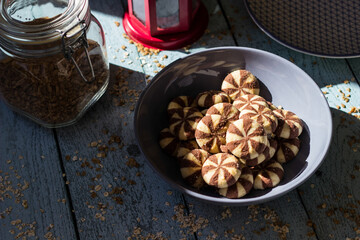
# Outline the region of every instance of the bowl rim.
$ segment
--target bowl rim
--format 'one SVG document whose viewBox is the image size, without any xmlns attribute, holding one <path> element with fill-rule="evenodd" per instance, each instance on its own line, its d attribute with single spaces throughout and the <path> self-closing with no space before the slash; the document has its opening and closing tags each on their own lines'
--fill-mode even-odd
<svg viewBox="0 0 360 240">
<path fill-rule="evenodd" d="M 174 188 L 190 196 L 203 201 L 215 204 L 219 204 L 229 206 L 246 206 L 270 201 L 280 197 L 300 186 L 312 176 L 323 163 L 328 153 L 332 139 L 333 133 L 333 122 L 329 104 L 322 92 L 320 88 L 312 78 L 303 70 L 295 64 L 284 58 L 273 53 L 263 50 L 248 47 L 230 46 L 225 47 L 215 47 L 199 51 L 200 52 L 191 53 L 172 62 L 155 75 L 152 79 L 150 83 L 146 85 L 142 91 L 136 104 L 133 121 L 136 141 L 139 147 L 141 152 L 147 161 L 147 164 L 162 178 L 170 185 Z M 321 158 L 312 169 L 304 174 L 301 172 L 295 179 L 291 180 L 292 184 L 283 189 L 284 190 L 269 196 L 265 195 L 260 196 L 253 199 L 249 198 L 245 198 L 231 199 L 223 197 L 214 197 L 199 193 L 177 184 L 171 179 L 162 173 L 159 168 L 153 165 L 144 152 L 141 143 L 137 126 L 139 121 L 137 122 L 139 110 L 141 107 L 143 99 L 147 92 L 147 90 L 156 84 L 162 74 L 174 65 L 182 61 L 195 55 L 203 54 L 209 52 L 217 51 L 220 50 L 253 52 L 267 55 L 272 58 L 274 58 L 287 65 L 292 66 L 295 70 L 304 74 L 307 78 L 307 83 L 311 84 L 314 88 L 319 90 L 320 97 L 327 107 L 326 109 L 326 118 L 328 121 L 327 130 L 329 137 L 326 139 L 325 146 L 318 154 Z"/>
</svg>

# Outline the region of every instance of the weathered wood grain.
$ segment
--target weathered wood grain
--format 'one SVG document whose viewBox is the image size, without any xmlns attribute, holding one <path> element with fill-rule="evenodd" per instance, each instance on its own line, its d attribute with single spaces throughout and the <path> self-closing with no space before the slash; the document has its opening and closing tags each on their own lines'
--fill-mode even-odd
<svg viewBox="0 0 360 240">
<path fill-rule="evenodd" d="M 308 225 L 308 217 L 296 191 L 292 191 L 284 196 L 271 202 L 255 205 L 251 205 L 247 207 L 237 207 L 219 206 L 206 203 L 190 198 L 186 198 L 189 205 L 190 212 L 194 214 L 199 218 L 204 218 L 208 220 L 207 226 L 196 234 L 201 239 L 205 239 L 209 236 L 217 236 L 217 239 L 316 239 L 312 234 L 313 230 L 312 226 Z"/>
<path fill-rule="evenodd" d="M 310 56 L 293 51 L 272 40 L 258 29 L 246 12 L 242 1 L 204 1 L 210 16 L 209 28 L 198 41 L 187 48 L 144 56 L 123 35 L 122 20 L 124 1 L 97 1 L 90 1 L 93 14 L 100 20 L 105 32 L 108 54 L 111 65 L 111 85 L 105 95 L 85 115 L 80 121 L 72 126 L 55 130 L 45 129 L 13 113 L 0 102 L 0 191 L 5 185 L 9 188 L 0 194 L 0 239 L 13 239 L 21 232 L 34 230 L 37 237 L 42 238 L 51 236 L 63 239 L 132 239 L 286 239 L 335 239 L 354 238 L 360 235 L 359 191 L 360 127 L 359 120 L 348 113 L 353 106 L 360 107 L 360 89 L 358 82 L 360 70 L 359 59 L 327 59 Z M 190 53 L 213 47 L 235 45 L 257 48 L 272 52 L 291 61 L 310 75 L 324 92 L 332 109 L 334 132 L 330 152 L 318 172 L 299 188 L 274 201 L 247 207 L 214 206 L 186 196 L 169 186 L 151 169 L 137 147 L 133 131 L 133 112 L 138 95 L 152 77 L 166 65 Z M 67 186 L 72 203 L 67 196 Z M 13 220 L 22 219 L 21 223 Z M 14 193 L 17 188 L 20 192 Z"/>
<path fill-rule="evenodd" d="M 0 102 L 0 213 L 0 239 L 22 239 L 22 237 L 30 237 L 43 239 L 45 235 L 63 239 L 76 239 L 76 234 L 71 214 L 71 210 L 60 163 L 56 145 L 53 135 L 52 130 L 43 128 L 27 119 L 14 113 L 2 102 Z"/>
</svg>

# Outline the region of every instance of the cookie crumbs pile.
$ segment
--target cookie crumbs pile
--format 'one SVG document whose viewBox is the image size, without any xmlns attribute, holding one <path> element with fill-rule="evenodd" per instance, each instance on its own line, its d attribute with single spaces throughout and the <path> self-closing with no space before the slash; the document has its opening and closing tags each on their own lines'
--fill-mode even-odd
<svg viewBox="0 0 360 240">
<path fill-rule="evenodd" d="M 263 189 L 272 188 L 278 185 L 284 176 L 283 165 L 295 158 L 300 149 L 300 142 L 299 137 L 303 129 L 303 122 L 295 113 L 275 106 L 270 102 L 259 96 L 260 90 L 258 79 L 250 72 L 246 70 L 236 70 L 227 75 L 222 83 L 221 90 L 212 90 L 199 93 L 194 100 L 191 96 L 179 96 L 170 101 L 168 108 L 169 126 L 160 132 L 159 141 L 161 148 L 168 154 L 178 160 L 181 174 L 187 184 L 198 189 L 206 187 L 213 187 L 221 195 L 228 198 L 240 198 L 246 195 L 253 189 Z"/>
</svg>

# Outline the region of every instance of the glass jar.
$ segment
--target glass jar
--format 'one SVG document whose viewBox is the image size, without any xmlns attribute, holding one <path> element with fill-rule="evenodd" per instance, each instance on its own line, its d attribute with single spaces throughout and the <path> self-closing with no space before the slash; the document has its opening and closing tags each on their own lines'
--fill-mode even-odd
<svg viewBox="0 0 360 240">
<path fill-rule="evenodd" d="M 1 1 L 0 30 L 0 96 L 13 110 L 26 116 L 45 127 L 59 127 L 69 125 L 75 122 L 85 113 L 87 109 L 101 97 L 106 90 L 109 80 L 109 66 L 106 51 L 104 33 L 99 21 L 91 14 L 88 0 L 9 0 Z"/>
</svg>

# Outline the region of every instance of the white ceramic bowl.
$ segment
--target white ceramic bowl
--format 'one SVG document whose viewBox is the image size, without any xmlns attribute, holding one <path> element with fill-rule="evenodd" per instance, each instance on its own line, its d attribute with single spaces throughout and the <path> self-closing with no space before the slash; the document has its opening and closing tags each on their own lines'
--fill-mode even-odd
<svg viewBox="0 0 360 240">
<path fill-rule="evenodd" d="M 135 134 L 140 148 L 151 166 L 162 178 L 174 187 L 193 197 L 210 202 L 227 205 L 247 205 L 260 203 L 274 199 L 296 188 L 310 177 L 318 168 L 324 159 L 330 144 L 332 133 L 332 119 L 328 104 L 317 84 L 303 71 L 291 62 L 271 53 L 255 49 L 239 47 L 222 47 L 215 48 L 192 54 L 177 60 L 166 67 L 156 75 L 142 93 L 136 107 L 134 120 Z M 244 68 L 252 72 L 260 81 L 260 95 L 273 102 L 276 106 L 280 105 L 298 115 L 303 121 L 305 125 L 304 130 L 300 137 L 302 144 L 299 152 L 295 159 L 283 165 L 285 173 L 284 178 L 277 187 L 266 190 L 253 190 L 247 195 L 239 199 L 230 199 L 222 197 L 215 191 L 211 189 L 197 190 L 187 185 L 182 178 L 176 160 L 165 154 L 160 147 L 158 140 L 159 132 L 169 124 L 166 111 L 169 101 L 180 95 L 186 95 L 195 96 L 200 92 L 207 90 L 216 89 L 220 90 L 221 84 L 225 76 L 230 72 L 239 68 Z"/>
</svg>

